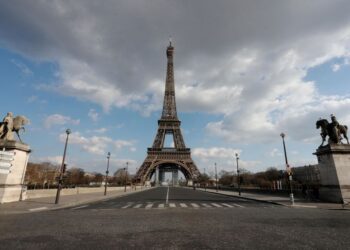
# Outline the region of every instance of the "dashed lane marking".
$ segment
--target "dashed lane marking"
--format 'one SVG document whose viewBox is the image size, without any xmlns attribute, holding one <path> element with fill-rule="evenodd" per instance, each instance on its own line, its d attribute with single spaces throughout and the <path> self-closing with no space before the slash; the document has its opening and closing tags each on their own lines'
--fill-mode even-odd
<svg viewBox="0 0 350 250">
<path fill-rule="evenodd" d="M 170 202 L 169 207 L 174 208 L 176 207 L 175 203 L 171 203 Z"/>
<path fill-rule="evenodd" d="M 162 204 L 164 203 L 160 204 L 159 203 L 158 208 L 164 208 L 164 204 Z"/>
<path fill-rule="evenodd" d="M 140 203 L 142 204 L 138 204 L 133 207 L 134 208 L 139 208 L 144 204 Z"/>
</svg>

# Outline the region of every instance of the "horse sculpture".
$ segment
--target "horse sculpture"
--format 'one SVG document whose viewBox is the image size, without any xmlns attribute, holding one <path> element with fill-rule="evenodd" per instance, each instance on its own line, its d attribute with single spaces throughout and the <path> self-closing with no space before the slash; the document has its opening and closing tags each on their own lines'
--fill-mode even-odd
<svg viewBox="0 0 350 250">
<path fill-rule="evenodd" d="M 320 134 L 322 138 L 322 142 L 320 146 L 321 147 L 322 147 L 325 141 L 327 136 L 329 137 L 328 142 L 329 143 L 334 143 L 339 144 L 337 143 L 342 143 L 342 139 L 345 138 L 347 142 L 349 145 L 349 141 L 347 135 L 348 126 L 344 125 L 329 123 L 328 120 L 324 119 L 319 119 L 316 123 L 316 127 L 317 129 L 321 128 L 321 132 Z"/>
<path fill-rule="evenodd" d="M 24 116 L 20 115 L 13 118 L 13 126 L 11 131 L 8 131 L 6 128 L 6 123 L 4 122 L 0 122 L 0 138 L 2 139 L 6 138 L 6 134 L 9 133 L 15 132 L 17 135 L 21 143 L 22 141 L 19 132 L 21 130 L 25 131 L 24 125 L 28 124 L 29 122 L 29 120 Z"/>
</svg>

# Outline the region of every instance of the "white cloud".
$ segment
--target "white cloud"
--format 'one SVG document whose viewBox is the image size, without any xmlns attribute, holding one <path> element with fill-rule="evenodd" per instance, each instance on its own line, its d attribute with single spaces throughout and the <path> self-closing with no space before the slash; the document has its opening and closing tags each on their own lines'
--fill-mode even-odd
<svg viewBox="0 0 350 250">
<path fill-rule="evenodd" d="M 118 149 L 125 147 L 129 147 L 133 148 L 130 146 L 132 146 L 136 143 L 133 141 L 119 140 L 115 140 L 117 141 L 114 141 L 114 146 Z"/>
<path fill-rule="evenodd" d="M 339 64 L 333 64 L 332 66 L 332 70 L 333 72 L 337 72 L 341 67 L 341 65 Z"/>
<path fill-rule="evenodd" d="M 88 117 L 93 121 L 95 122 L 99 119 L 99 115 L 94 109 L 90 109 L 88 113 Z"/>
<path fill-rule="evenodd" d="M 331 67 L 333 72 L 337 72 L 338 71 L 343 67 L 349 65 L 350 65 L 350 61 L 349 57 L 350 57 L 349 53 L 347 53 L 343 55 L 345 57 L 342 63 L 337 63 L 332 65 Z"/>
<path fill-rule="evenodd" d="M 75 144 L 80 146 L 83 150 L 92 154 L 102 155 L 105 154 L 113 149 L 113 147 L 117 149 L 128 148 L 133 148 L 134 143 L 133 141 L 115 140 L 105 136 L 96 136 L 86 137 L 82 135 L 78 132 L 73 132 L 69 137 L 69 144 Z M 61 142 L 64 142 L 66 138 L 66 134 L 62 133 L 59 137 Z"/>
<path fill-rule="evenodd" d="M 192 155 L 199 158 L 234 158 L 236 153 L 240 154 L 242 150 L 230 148 L 217 147 L 213 147 L 211 148 L 196 148 L 192 149 Z"/>
<path fill-rule="evenodd" d="M 103 128 L 95 129 L 94 132 L 97 133 L 101 133 L 102 134 L 106 132 L 107 130 L 107 128 L 101 127 Z"/>
<path fill-rule="evenodd" d="M 271 157 L 280 156 L 282 155 L 278 149 L 277 148 L 273 148 L 270 152 L 269 154 Z"/>
<path fill-rule="evenodd" d="M 79 119 L 72 119 L 71 117 L 62 115 L 60 114 L 53 114 L 45 118 L 44 123 L 44 127 L 48 129 L 49 128 L 56 125 L 64 125 L 68 124 L 75 125 L 79 125 L 80 121 Z"/>
<path fill-rule="evenodd" d="M 11 60 L 11 61 L 16 67 L 20 69 L 21 72 L 25 75 L 33 75 L 33 73 L 28 67 L 28 66 L 23 63 L 18 61 L 14 59 Z"/>
</svg>

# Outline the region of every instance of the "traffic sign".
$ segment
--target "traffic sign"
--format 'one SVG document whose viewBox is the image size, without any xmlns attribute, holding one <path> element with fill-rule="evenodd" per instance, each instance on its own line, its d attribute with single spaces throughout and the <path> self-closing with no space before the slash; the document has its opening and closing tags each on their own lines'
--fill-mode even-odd
<svg viewBox="0 0 350 250">
<path fill-rule="evenodd" d="M 15 154 L 15 152 L 13 151 L 0 151 L 0 156 L 12 156 L 12 158 Z"/>
<path fill-rule="evenodd" d="M 8 169 L 1 169 L 0 167 L 0 174 L 9 174 L 10 172 L 10 170 Z"/>
<path fill-rule="evenodd" d="M 0 160 L 0 168 L 3 169 L 8 169 L 13 165 L 9 162 L 1 162 Z"/>
<path fill-rule="evenodd" d="M 13 151 L 0 151 L 0 162 L 4 162 L 2 161 L 9 162 L 14 160 L 14 158 L 15 152 Z"/>
</svg>

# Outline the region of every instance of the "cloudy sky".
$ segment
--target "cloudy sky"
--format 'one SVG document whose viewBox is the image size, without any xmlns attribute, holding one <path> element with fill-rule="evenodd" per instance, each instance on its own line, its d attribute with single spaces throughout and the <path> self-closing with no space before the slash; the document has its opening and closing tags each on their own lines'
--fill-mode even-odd
<svg viewBox="0 0 350 250">
<path fill-rule="evenodd" d="M 32 0 L 20 1 L 13 0 L 0 2 L 0 80 L 2 89 L 0 110 L 3 117 L 9 111 L 27 116 L 31 121 L 23 138 L 32 148 L 31 160 L 60 162 L 67 127 L 72 130 L 67 159 L 69 165 L 83 168 L 87 171 L 105 171 L 106 153 L 111 150 L 112 169 L 124 167 L 127 160 L 132 171 L 139 167 L 146 155 L 146 150 L 153 142 L 162 105 L 166 65 L 165 50 L 171 35 L 175 49 L 175 75 L 177 104 L 186 145 L 192 149 L 193 158 L 201 171 L 212 171 L 216 161 L 219 169 L 234 170 L 234 153 L 239 152 L 242 166 L 253 172 L 272 166 L 284 169 L 280 133 L 285 132 L 289 160 L 292 166 L 316 163 L 316 158 L 312 154 L 320 143 L 319 133 L 314 126 L 319 117 L 328 118 L 333 112 L 341 123 L 350 125 L 350 1 L 311 1 L 246 0 L 242 1 L 178 0 L 93 1 L 89 0 L 59 1 Z"/>
</svg>

